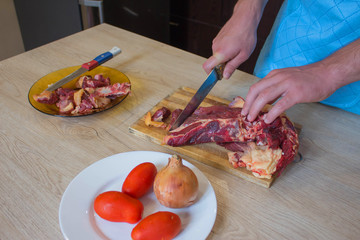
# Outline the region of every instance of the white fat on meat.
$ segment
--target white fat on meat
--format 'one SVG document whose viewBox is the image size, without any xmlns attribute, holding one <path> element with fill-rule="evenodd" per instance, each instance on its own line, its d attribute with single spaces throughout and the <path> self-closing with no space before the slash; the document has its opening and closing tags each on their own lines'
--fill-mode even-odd
<svg viewBox="0 0 360 240">
<path fill-rule="evenodd" d="M 276 167 L 282 155 L 282 149 L 271 149 L 266 146 L 257 146 L 254 142 L 249 142 L 247 150 L 243 153 L 239 154 L 238 152 L 228 152 L 229 161 L 234 165 L 240 163 L 238 162 L 243 162 L 248 170 L 252 171 L 253 175 L 259 178 L 265 178 L 270 179 L 272 175 L 276 170 Z"/>
</svg>

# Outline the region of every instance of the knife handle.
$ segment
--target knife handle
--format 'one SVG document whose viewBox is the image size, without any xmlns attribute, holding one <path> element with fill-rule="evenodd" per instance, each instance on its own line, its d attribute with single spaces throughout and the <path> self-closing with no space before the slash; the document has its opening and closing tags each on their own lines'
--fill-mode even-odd
<svg viewBox="0 0 360 240">
<path fill-rule="evenodd" d="M 101 54 L 92 60 L 92 61 L 82 64 L 82 68 L 84 68 L 90 71 L 91 70 L 100 65 L 104 63 L 120 53 L 121 53 L 121 49 L 117 47 L 113 47 L 112 49 L 106 52 Z"/>
<path fill-rule="evenodd" d="M 220 63 L 222 64 L 217 65 L 215 68 L 216 73 L 218 74 L 219 79 L 220 81 L 223 77 L 223 71 L 225 67 L 225 63 Z"/>
</svg>

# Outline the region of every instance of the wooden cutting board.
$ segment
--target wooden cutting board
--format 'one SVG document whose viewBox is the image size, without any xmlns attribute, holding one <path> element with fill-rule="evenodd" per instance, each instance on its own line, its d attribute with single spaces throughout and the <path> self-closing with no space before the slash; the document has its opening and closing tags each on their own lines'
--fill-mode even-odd
<svg viewBox="0 0 360 240">
<path fill-rule="evenodd" d="M 189 146 L 175 147 L 164 145 L 163 146 L 176 152 L 190 157 L 203 163 L 225 171 L 236 176 L 265 187 L 269 188 L 275 179 L 275 177 L 268 179 L 257 178 L 249 171 L 244 168 L 235 168 L 229 163 L 227 155 L 228 150 L 214 143 L 208 143 L 204 144 L 201 144 Z M 184 109 L 187 104 L 195 93 L 197 91 L 188 87 L 184 87 L 177 90 L 173 93 L 162 100 L 150 110 L 151 114 L 160 108 L 165 107 L 172 111 L 179 108 Z M 168 133 L 165 129 L 146 126 L 144 122 L 146 113 L 139 120 L 129 127 L 129 131 L 135 135 L 144 139 L 161 145 L 163 137 Z M 230 101 L 213 96 L 208 95 L 200 106 L 206 107 L 216 105 L 228 105 Z"/>
</svg>

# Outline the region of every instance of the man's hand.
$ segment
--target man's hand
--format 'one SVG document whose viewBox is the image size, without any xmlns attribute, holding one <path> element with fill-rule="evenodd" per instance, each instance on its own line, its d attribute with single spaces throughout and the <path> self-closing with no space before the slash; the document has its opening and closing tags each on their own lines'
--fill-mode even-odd
<svg viewBox="0 0 360 240">
<path fill-rule="evenodd" d="M 217 65 L 221 63 L 226 63 L 223 74 L 224 78 L 228 79 L 241 63 L 247 60 L 252 53 L 256 45 L 257 39 L 257 33 L 256 33 L 258 24 L 261 18 L 262 13 L 267 1 L 261 0 L 239 0 L 235 6 L 233 15 L 220 31 L 213 41 L 212 50 L 213 54 L 203 65 L 204 70 L 208 73 Z"/>
<path fill-rule="evenodd" d="M 255 119 L 263 107 L 267 104 L 277 101 L 272 108 L 266 115 L 264 119 L 266 123 L 271 123 L 277 117 L 286 110 L 298 103 L 313 102 L 317 102 L 325 99 L 335 92 L 336 88 L 328 79 L 326 74 L 319 63 L 300 67 L 285 68 L 271 71 L 267 76 L 258 82 L 251 86 L 246 98 L 242 113 L 243 115 L 247 115 L 247 119 L 250 121 L 256 120 Z"/>
<path fill-rule="evenodd" d="M 247 115 L 248 120 L 252 121 L 256 118 L 260 111 L 267 103 L 271 103 L 277 101 L 273 107 L 266 115 L 265 122 L 270 124 L 277 117 L 286 110 L 298 103 L 317 102 L 324 100 L 332 94 L 339 88 L 356 81 L 360 81 L 360 39 L 358 39 L 344 47 L 321 61 L 311 64 L 299 67 L 295 67 L 279 69 L 272 71 L 260 81 L 251 86 L 246 98 L 242 113 L 243 115 Z"/>
</svg>

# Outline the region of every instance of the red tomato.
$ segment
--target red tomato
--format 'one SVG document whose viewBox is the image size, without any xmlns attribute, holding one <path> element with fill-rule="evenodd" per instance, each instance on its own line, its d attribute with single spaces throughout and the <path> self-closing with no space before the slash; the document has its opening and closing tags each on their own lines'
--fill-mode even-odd
<svg viewBox="0 0 360 240">
<path fill-rule="evenodd" d="M 119 222 L 136 223 L 142 218 L 142 214 L 144 209 L 143 204 L 138 200 L 124 193 L 116 191 L 109 191 L 100 194 L 96 198 L 94 202 L 94 209 L 97 214 L 102 218 L 109 221 L 115 222 Z"/>
<path fill-rule="evenodd" d="M 131 236 L 133 240 L 169 240 L 174 238 L 180 232 L 181 228 L 181 220 L 179 216 L 174 213 L 165 211 L 160 211 L 155 213 L 148 216 L 139 222 L 131 232 Z"/>
<path fill-rule="evenodd" d="M 139 198 L 146 194 L 152 187 L 157 171 L 156 167 L 153 163 L 147 162 L 138 165 L 129 173 L 124 182 L 122 188 L 122 192 L 123 192 L 135 198 Z"/>
</svg>

